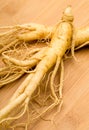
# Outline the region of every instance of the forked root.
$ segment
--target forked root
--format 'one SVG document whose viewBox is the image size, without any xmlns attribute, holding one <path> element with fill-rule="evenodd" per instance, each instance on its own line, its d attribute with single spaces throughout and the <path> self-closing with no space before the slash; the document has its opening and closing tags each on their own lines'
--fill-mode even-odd
<svg viewBox="0 0 89 130">
<path fill-rule="evenodd" d="M 39 62 L 35 68 L 35 72 L 31 75 L 33 76 L 31 77 L 30 73 L 28 78 L 26 78 L 27 83 L 24 82 L 22 86 L 20 88 L 16 93 L 16 95 L 12 98 L 15 100 L 12 100 L 8 103 L 6 107 L 3 108 L 0 112 L 0 124 L 6 120 L 10 123 L 9 121 L 12 121 L 21 118 L 23 115 L 28 109 L 28 103 L 29 105 L 28 117 L 31 116 L 31 117 L 27 123 L 26 121 L 25 128 L 27 128 L 29 124 L 29 123 L 35 120 L 39 117 L 43 118 L 42 117 L 42 115 L 43 115 L 48 111 L 53 109 L 54 107 L 59 105 L 61 108 L 62 104 L 62 96 L 63 78 L 63 61 L 61 61 L 62 58 L 69 46 L 70 46 L 72 37 L 73 30 L 71 24 L 72 26 L 73 18 L 72 11 L 70 5 L 64 12 L 62 19 L 62 21 L 56 25 L 58 26 L 55 27 L 55 31 L 54 33 L 51 41 L 49 47 L 48 47 L 44 57 Z M 55 87 L 54 80 L 60 64 L 61 62 L 61 68 L 60 83 L 60 87 L 58 84 L 58 91 L 55 90 Z M 48 86 L 46 86 L 46 89 L 44 84 L 41 87 L 40 84 L 43 78 L 53 67 L 54 67 L 54 68 L 53 72 L 51 76 L 48 76 L 49 80 Z M 14 117 L 10 117 L 11 113 L 13 114 L 14 110 L 19 106 L 21 107 L 21 104 L 23 104 L 23 107 L 26 107 L 22 113 L 20 115 L 20 111 L 18 111 L 19 115 L 16 113 L 19 116 Z M 45 98 L 44 94 L 44 90 L 46 90 L 47 90 L 45 93 L 47 97 L 47 99 L 46 100 L 43 100 L 43 97 Z M 34 102 L 35 97 L 37 99 L 38 103 Z M 39 90 L 37 94 L 37 87 L 40 87 L 40 90 L 38 89 Z M 30 102 L 34 103 L 34 109 Z M 22 66 L 22 70 L 24 69 Z M 42 103 L 42 106 L 40 105 L 38 105 L 41 104 Z M 29 82 L 27 81 L 30 80 Z M 43 101 L 43 104 L 42 101 L 42 99 Z M 32 98 L 33 96 L 33 100 Z M 9 58 L 8 59 L 9 61 Z M 54 66 L 55 64 L 55 67 Z M 37 96 L 34 96 L 35 95 Z M 45 101 L 45 104 L 44 102 Z M 13 128 L 14 130 L 14 127 Z"/>
<path fill-rule="evenodd" d="M 33 77 L 35 72 L 33 74 L 30 74 L 23 83 L 20 88 L 16 91 L 16 93 L 14 94 L 7 107 L 0 112 L 0 115 L 2 115 L 3 112 L 3 116 L 2 116 L 2 119 L 0 119 L 1 121 L 0 124 L 2 124 L 3 127 L 3 122 L 5 123 L 6 121 L 8 126 L 6 126 L 14 130 L 15 128 L 17 128 L 17 127 L 24 127 L 27 130 L 28 127 L 33 121 L 37 120 L 38 118 L 44 119 L 44 120 L 49 120 L 49 121 L 52 121 L 54 119 L 54 116 L 56 116 L 56 113 L 53 115 L 53 118 L 51 119 L 50 120 L 49 119 L 46 119 L 42 117 L 44 116 L 45 113 L 47 113 L 48 111 L 52 110 L 53 108 L 59 105 L 59 110 L 58 111 L 59 112 L 62 106 L 62 103 L 63 101 L 62 101 L 62 98 L 60 98 L 60 96 L 57 97 L 57 101 L 56 98 L 54 98 L 54 95 L 52 94 L 52 95 L 50 99 L 51 99 L 52 103 L 46 106 L 46 108 L 45 108 L 45 104 L 46 102 L 49 102 L 47 100 L 49 100 L 48 98 L 47 100 L 43 100 L 43 102 L 45 101 L 45 103 L 42 103 L 43 104 L 43 106 L 39 106 L 41 107 L 44 108 L 41 112 L 39 112 L 36 109 L 35 105 L 34 105 L 34 102 L 33 103 L 34 112 L 36 112 L 37 113 L 37 115 L 31 119 L 29 120 L 30 117 L 29 117 L 30 114 L 31 113 L 31 110 L 30 111 L 28 110 L 31 107 L 29 106 L 29 108 L 28 108 L 28 102 L 31 103 L 31 101 L 29 102 L 29 98 L 26 95 L 22 94 L 25 93 L 25 87 L 27 87 L 28 86 L 28 84 L 26 84 L 27 82 L 26 81 L 28 81 L 29 84 L 29 79 L 31 80 L 31 77 Z M 12 112 L 15 110 L 13 108 L 16 107 L 17 105 L 23 104 L 24 105 L 24 110 L 19 114 L 16 116 L 15 117 L 13 116 L 13 117 L 9 117 L 10 113 L 12 111 Z M 12 126 L 9 125 L 14 121 L 21 118 L 28 111 L 28 113 L 27 116 L 29 117 L 27 120 L 26 123 L 19 123 L 15 125 L 12 125 Z M 51 87 L 54 87 L 54 85 L 49 88 L 49 84 L 47 84 L 47 86 L 44 86 L 44 88 L 47 87 L 46 92 L 48 91 L 48 89 L 50 89 L 50 94 L 52 90 L 52 93 L 55 93 L 56 96 L 56 92 L 54 88 L 53 89 Z M 53 80 L 54 80 L 55 77 L 58 69 L 59 67 L 59 60 L 54 68 L 54 71 L 53 72 L 55 72 L 55 76 L 54 73 L 53 73 L 53 77 L 54 77 Z M 32 101 L 33 99 L 37 99 L 38 96 L 40 98 L 40 93 L 37 94 L 37 97 L 34 97 L 34 95 L 32 96 Z M 11 106 L 13 106 L 12 104 L 13 104 L 13 101 L 14 101 L 14 104 L 15 104 L 14 107 L 11 108 Z M 48 76 L 48 82 L 49 82 L 51 77 Z M 19 102 L 20 104 L 18 104 L 16 105 L 16 102 L 19 100 Z M 41 88 L 43 89 L 40 85 L 40 90 Z M 30 104 L 31 106 L 32 104 Z M 15 115 L 16 115 L 16 112 Z M 62 78 L 60 77 L 60 78 Z M 46 80 L 44 79 L 44 80 Z M 47 94 L 45 93 L 45 94 Z M 46 98 L 44 97 L 44 98 Z M 23 100 L 22 99 L 23 98 Z M 38 99 L 38 100 L 40 100 Z M 28 100 L 26 101 L 26 100 Z M 50 73 L 51 74 L 51 73 Z M 60 80 L 61 81 L 61 80 Z M 38 86 L 39 87 L 39 86 Z M 43 90 L 42 90 L 43 91 Z M 36 94 L 35 94 L 36 95 Z M 42 95 L 42 94 L 41 95 Z M 34 98 L 33 98 L 34 97 Z M 21 101 L 20 101 L 21 100 Z M 24 104 L 25 103 L 25 104 Z M 23 106 L 22 106 L 23 107 Z M 6 113 L 7 112 L 7 113 Z M 30 112 L 30 113 L 29 112 Z"/>
</svg>

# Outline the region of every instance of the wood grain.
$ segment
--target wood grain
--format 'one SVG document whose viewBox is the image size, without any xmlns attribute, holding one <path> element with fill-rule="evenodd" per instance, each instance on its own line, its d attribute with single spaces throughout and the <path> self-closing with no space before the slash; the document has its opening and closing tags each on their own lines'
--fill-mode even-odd
<svg viewBox="0 0 89 130">
<path fill-rule="evenodd" d="M 75 53 L 76 56 L 78 61 L 76 62 L 72 59 L 68 59 L 65 63 L 65 73 L 64 82 L 63 95 L 64 103 L 61 112 L 56 116 L 55 121 L 55 125 L 50 122 L 40 120 L 29 130 L 49 130 L 47 129 L 56 130 L 89 130 L 89 46 L 87 46 L 87 47 L 80 50 Z M 33 22 L 40 23 L 48 25 L 52 25 L 56 23 L 61 18 L 64 8 L 68 5 L 72 5 L 74 17 L 75 18 L 74 25 L 75 27 L 79 27 L 84 26 L 89 24 L 89 13 L 88 15 L 89 9 L 89 1 L 87 0 L 80 0 L 82 1 L 74 0 L 48 0 L 18 0 L 4 0 L 6 1 L 0 0 L 0 26 L 7 25 L 21 24 L 26 23 Z M 8 101 L 12 95 L 19 86 L 22 81 L 23 81 L 23 77 L 17 81 L 6 86 L 5 87 L 0 89 L 0 108 L 7 104 Z M 47 115 L 48 119 L 49 115 Z"/>
</svg>

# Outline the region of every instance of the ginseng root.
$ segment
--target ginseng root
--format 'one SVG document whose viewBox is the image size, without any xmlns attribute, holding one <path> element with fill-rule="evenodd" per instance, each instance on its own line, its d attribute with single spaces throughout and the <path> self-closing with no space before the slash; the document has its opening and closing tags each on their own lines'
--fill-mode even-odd
<svg viewBox="0 0 89 130">
<path fill-rule="evenodd" d="M 22 91 L 20 88 L 20 92 L 18 97 L 14 99 L 14 101 L 11 100 L 6 107 L 3 108 L 0 112 L 0 124 L 2 127 L 3 129 L 3 126 L 5 123 L 9 125 L 11 125 L 8 123 L 10 123 L 14 120 L 19 118 L 28 110 L 27 107 L 30 102 L 31 105 L 31 99 L 32 95 L 35 91 L 39 85 L 43 78 L 50 69 L 55 65 L 55 68 L 53 74 L 51 75 L 52 77 L 50 82 L 51 82 L 50 88 L 50 92 L 47 100 L 48 102 L 48 99 L 52 100 L 52 101 L 48 108 L 47 108 L 42 112 L 41 112 L 40 116 L 50 109 L 51 109 L 59 104 L 60 106 L 62 103 L 62 94 L 60 95 L 61 92 L 56 94 L 56 93 L 54 90 L 53 79 L 54 81 L 55 74 L 60 64 L 63 56 L 68 48 L 71 44 L 72 40 L 73 28 L 72 21 L 73 23 L 73 17 L 71 11 L 71 7 L 67 7 L 65 11 L 62 18 L 62 21 L 56 25 L 55 30 L 55 31 L 51 40 L 49 47 L 47 48 L 45 56 L 42 59 L 37 65 L 33 74 L 29 82 L 27 81 L 28 79 L 25 80 L 24 85 L 26 81 L 26 87 L 22 87 Z M 18 116 L 14 117 L 15 116 L 17 112 L 15 112 L 15 107 L 16 109 L 19 105 L 19 109 L 23 108 L 24 106 L 24 110 Z M 26 122 L 26 126 L 30 123 L 29 120 L 27 124 Z M 38 113 L 36 108 L 36 106 L 34 110 Z M 30 75 L 29 73 L 28 77 Z M 33 98 L 34 100 L 36 99 L 34 98 Z M 11 117 L 9 116 L 12 115 Z M 56 68 L 57 66 L 57 69 Z M 38 116 L 39 118 L 39 115 Z"/>
</svg>

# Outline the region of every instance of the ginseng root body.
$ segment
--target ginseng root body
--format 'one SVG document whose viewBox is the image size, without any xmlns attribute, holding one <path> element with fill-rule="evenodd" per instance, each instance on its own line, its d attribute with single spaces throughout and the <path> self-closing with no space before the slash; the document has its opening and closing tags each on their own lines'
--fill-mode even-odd
<svg viewBox="0 0 89 130">
<path fill-rule="evenodd" d="M 62 21 L 56 25 L 54 34 L 53 35 L 49 46 L 46 51 L 45 55 L 42 60 L 38 63 L 33 74 L 32 74 L 30 79 L 29 82 L 26 80 L 24 81 L 29 83 L 25 84 L 24 82 L 24 85 L 26 85 L 25 88 L 15 99 L 10 101 L 7 106 L 3 108 L 0 112 L 0 124 L 2 125 L 5 121 L 10 119 L 10 121 L 17 118 L 14 117 L 10 118 L 10 114 L 13 113 L 13 112 L 18 105 L 19 107 L 19 108 L 24 106 L 26 109 L 33 93 L 34 92 L 41 81 L 43 77 L 48 71 L 49 70 L 56 64 L 53 74 L 51 79 L 53 79 L 54 75 L 55 75 L 55 71 L 57 71 L 56 67 L 58 68 L 59 64 L 60 65 L 62 58 L 66 51 L 69 47 L 71 44 L 72 40 L 73 28 L 72 24 L 73 20 L 72 12 L 71 11 L 71 7 L 67 7 L 65 11 L 62 18 Z M 57 104 L 61 103 L 62 99 L 62 96 L 60 95 L 61 87 L 59 90 L 59 96 L 57 96 L 55 92 L 53 87 L 52 80 L 51 81 L 51 96 L 52 96 L 54 101 L 54 105 L 52 107 L 57 105 Z M 18 117 L 18 118 L 23 115 L 23 114 Z M 21 89 L 20 91 L 21 92 Z M 18 92 L 19 93 L 19 90 Z"/>
</svg>

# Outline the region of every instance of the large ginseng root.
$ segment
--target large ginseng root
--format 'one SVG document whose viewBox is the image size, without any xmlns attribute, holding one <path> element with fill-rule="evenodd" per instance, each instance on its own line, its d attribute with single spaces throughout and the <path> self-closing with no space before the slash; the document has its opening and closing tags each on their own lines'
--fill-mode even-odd
<svg viewBox="0 0 89 130">
<path fill-rule="evenodd" d="M 71 43 L 73 31 L 73 25 L 72 27 L 73 18 L 71 10 L 71 7 L 67 7 L 65 11 L 62 18 L 62 21 L 56 25 L 55 30 L 55 31 L 52 38 L 49 46 L 46 50 L 46 53 L 42 60 L 38 63 L 33 73 L 34 74 L 29 74 L 26 80 L 24 81 L 23 86 L 25 85 L 25 87 L 22 87 L 22 92 L 20 88 L 20 94 L 18 90 L 18 94 L 15 95 L 19 95 L 15 98 L 14 97 L 12 101 L 11 99 L 7 106 L 4 107 L 0 112 L 0 126 L 3 128 L 5 128 L 5 126 L 10 125 L 11 122 L 16 119 L 20 118 L 27 110 L 28 113 L 28 107 L 30 102 L 31 104 L 31 99 L 32 97 L 35 99 L 37 94 L 34 95 L 34 97 L 32 96 L 33 94 L 39 85 L 43 78 L 50 69 L 55 65 L 53 73 L 49 76 L 48 75 L 50 82 L 50 91 L 49 95 L 50 95 L 52 101 L 53 101 L 50 105 L 49 103 L 49 107 L 47 108 L 42 112 L 37 112 L 41 114 L 39 114 L 40 117 L 42 113 L 43 115 L 47 110 L 51 109 L 57 105 L 59 104 L 60 106 L 62 103 L 62 83 L 60 80 L 60 85 L 57 91 L 57 94 L 56 91 L 54 89 L 54 85 L 53 83 L 55 76 L 61 62 L 61 66 L 63 66 L 62 58 L 66 51 L 69 47 Z M 29 122 L 25 123 L 25 128 L 27 128 L 27 127 L 30 122 L 28 121 Z M 15 111 L 15 110 L 18 106 L 19 110 L 20 111 Z M 63 75 L 61 72 L 61 79 Z M 21 113 L 21 110 L 23 107 L 23 111 Z M 10 126 L 13 128 L 16 126 Z M 38 94 L 39 96 L 39 91 Z M 16 115 L 17 113 L 17 117 Z M 31 117 L 30 118 L 31 120 Z"/>
</svg>

